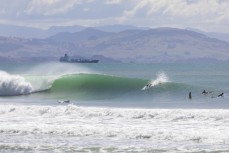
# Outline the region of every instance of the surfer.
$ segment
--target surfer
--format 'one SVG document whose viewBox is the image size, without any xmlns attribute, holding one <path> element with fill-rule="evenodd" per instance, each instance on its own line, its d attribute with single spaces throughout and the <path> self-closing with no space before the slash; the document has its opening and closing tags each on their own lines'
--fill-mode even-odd
<svg viewBox="0 0 229 153">
<path fill-rule="evenodd" d="M 189 94 L 189 99 L 192 99 L 192 96 L 190 91 Z"/>
<path fill-rule="evenodd" d="M 151 83 L 148 83 L 146 86 L 147 90 L 148 89 L 151 87 Z"/>
<path fill-rule="evenodd" d="M 203 90 L 202 94 L 206 95 L 207 94 L 209 93 L 205 90 Z"/>
<path fill-rule="evenodd" d="M 153 84 L 149 83 L 143 87 L 142 90 L 148 90 L 152 85 Z"/>
<path fill-rule="evenodd" d="M 222 93 L 217 96 L 218 97 L 223 97 L 224 93 Z"/>
</svg>

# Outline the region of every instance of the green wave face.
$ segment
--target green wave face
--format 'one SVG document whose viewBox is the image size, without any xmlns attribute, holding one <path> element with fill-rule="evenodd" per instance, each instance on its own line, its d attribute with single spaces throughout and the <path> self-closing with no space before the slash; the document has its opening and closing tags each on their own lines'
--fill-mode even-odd
<svg viewBox="0 0 229 153">
<path fill-rule="evenodd" d="M 146 84 L 148 80 L 139 79 L 131 78 L 127 78 L 111 76 L 95 74 L 79 74 L 75 75 L 67 75 L 60 78 L 54 81 L 51 88 L 49 92 L 53 96 L 57 98 L 74 98 L 87 100 L 94 99 L 98 99 L 115 98 L 115 97 L 134 92 L 140 92 L 142 87 Z"/>
</svg>

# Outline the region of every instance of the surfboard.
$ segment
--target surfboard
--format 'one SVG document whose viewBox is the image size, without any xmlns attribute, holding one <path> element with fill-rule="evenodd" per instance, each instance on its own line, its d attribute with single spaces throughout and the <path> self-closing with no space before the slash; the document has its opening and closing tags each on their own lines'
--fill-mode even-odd
<svg viewBox="0 0 229 153">
<path fill-rule="evenodd" d="M 152 85 L 153 84 L 149 83 L 143 87 L 142 90 L 148 90 Z"/>
<path fill-rule="evenodd" d="M 70 100 L 58 100 L 58 103 L 70 103 Z"/>
</svg>

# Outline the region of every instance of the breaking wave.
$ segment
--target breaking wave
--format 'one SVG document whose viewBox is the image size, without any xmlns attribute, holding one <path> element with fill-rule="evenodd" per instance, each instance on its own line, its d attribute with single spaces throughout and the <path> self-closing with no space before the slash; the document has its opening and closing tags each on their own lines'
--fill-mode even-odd
<svg viewBox="0 0 229 153">
<path fill-rule="evenodd" d="M 3 71 L 0 71 L 0 96 L 10 96 L 15 95 L 28 94 L 32 92 L 33 92 L 33 88 L 31 84 L 32 83 L 27 82 L 24 77 L 17 75 L 12 75 L 7 73 Z"/>
<path fill-rule="evenodd" d="M 35 94 L 37 93 L 42 96 L 49 98 L 65 98 L 90 99 L 103 99 L 119 97 L 121 95 L 126 95 L 130 97 L 133 95 L 144 95 L 146 88 L 149 94 L 153 95 L 164 92 L 171 93 L 183 91 L 185 89 L 191 88 L 189 85 L 175 82 L 170 82 L 168 76 L 164 73 L 159 73 L 155 79 L 151 81 L 146 79 L 138 78 L 134 78 L 122 77 L 100 74 L 81 73 L 77 74 L 69 74 L 61 76 L 26 76 L 26 78 L 18 75 L 11 75 L 5 72 L 1 71 L 0 84 L 0 96 L 11 96 L 28 94 L 32 93 Z"/>
</svg>

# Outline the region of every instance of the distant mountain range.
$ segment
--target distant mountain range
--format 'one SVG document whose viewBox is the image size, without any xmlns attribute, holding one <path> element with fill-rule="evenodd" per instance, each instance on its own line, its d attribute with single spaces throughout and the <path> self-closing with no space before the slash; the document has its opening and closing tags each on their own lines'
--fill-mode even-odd
<svg viewBox="0 0 229 153">
<path fill-rule="evenodd" d="M 112 31 L 111 30 L 103 31 L 93 28 L 89 28 L 75 27 L 82 30 L 76 32 L 72 32 L 69 28 L 69 32 L 60 32 L 44 39 L 31 39 L 11 37 L 0 37 L 0 50 L 1 58 L 17 58 L 22 59 L 29 58 L 52 59 L 57 59 L 65 53 L 72 55 L 78 55 L 86 57 L 99 57 L 107 62 L 111 61 L 120 60 L 124 62 L 138 62 L 142 63 L 149 62 L 167 62 L 183 60 L 182 61 L 198 60 L 202 61 L 229 60 L 229 42 L 223 41 L 192 30 L 172 28 L 160 28 L 150 29 L 131 27 L 133 29 Z M 51 29 L 56 32 L 60 29 L 57 27 Z M 124 26 L 123 29 L 128 28 Z"/>
<path fill-rule="evenodd" d="M 90 28 L 88 27 L 80 26 L 74 25 L 76 26 L 55 26 L 51 27 L 48 29 L 42 29 L 29 27 L 21 26 L 10 25 L 0 24 L 0 36 L 11 37 L 30 38 L 35 38 L 44 39 L 50 37 L 59 33 L 66 33 L 64 32 L 72 33 L 79 32 L 85 29 Z M 95 29 L 100 30 L 106 32 L 115 32 L 115 33 L 124 31 L 129 30 L 146 30 L 151 28 L 144 27 L 140 27 L 125 25 L 108 25 L 106 26 L 102 26 L 92 27 Z M 187 28 L 187 30 L 188 30 L 204 34 L 205 35 L 210 37 L 215 38 L 229 42 L 229 33 L 221 33 L 211 32 L 207 32 L 192 28 Z"/>
<path fill-rule="evenodd" d="M 22 26 L 8 25 L 0 24 L 0 36 L 11 37 L 30 38 L 36 38 L 43 39 L 59 33 L 66 32 L 73 33 L 81 31 L 88 28 L 90 27 L 78 26 L 55 26 L 51 27 L 48 29 L 43 29 L 28 27 Z M 107 25 L 109 26 L 104 26 L 92 27 L 98 30 L 101 30 L 105 32 L 119 32 L 127 30 L 136 29 L 150 29 L 148 28 L 143 27 L 139 27 L 124 25 Z"/>
</svg>

